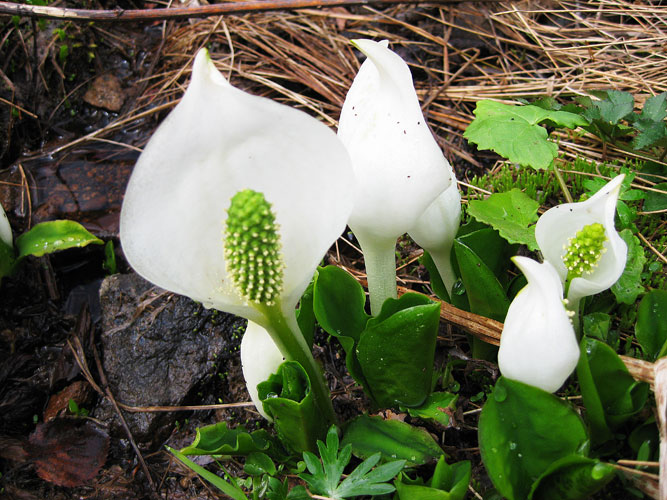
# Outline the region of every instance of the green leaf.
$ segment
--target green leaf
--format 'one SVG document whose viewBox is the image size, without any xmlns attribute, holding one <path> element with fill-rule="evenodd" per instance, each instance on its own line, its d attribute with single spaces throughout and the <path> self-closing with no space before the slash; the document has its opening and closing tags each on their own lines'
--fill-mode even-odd
<svg viewBox="0 0 667 500">
<path fill-rule="evenodd" d="M 432 258 L 428 252 L 424 251 L 423 256 L 419 258 L 419 263 L 425 267 L 429 274 L 431 288 L 436 296 L 447 303 L 451 303 L 448 291 L 442 280 L 435 264 Z"/>
<path fill-rule="evenodd" d="M 511 244 L 500 235 L 499 231 L 485 225 L 483 228 L 457 237 L 457 240 L 472 250 L 494 274 L 500 283 L 504 287 L 508 284 L 509 276 L 508 269 L 513 266 L 511 258 L 516 255 L 519 244 Z M 460 270 L 455 257 L 454 260 L 454 270 L 460 274 Z"/>
<path fill-rule="evenodd" d="M 414 408 L 406 408 L 402 406 L 400 408 L 401 411 L 407 411 L 410 416 L 420 418 L 426 420 L 432 420 L 444 426 L 449 425 L 449 416 L 445 410 L 454 410 L 458 395 L 446 392 L 436 392 L 429 395 L 421 406 Z"/>
<path fill-rule="evenodd" d="M 422 480 L 415 481 L 409 480 L 403 473 L 395 482 L 395 484 L 399 500 L 461 500 L 466 496 L 471 475 L 471 463 L 468 461 L 463 461 L 448 465 L 445 460 L 444 454 L 439 459 L 432 477 L 425 486 Z"/>
<path fill-rule="evenodd" d="M 105 259 L 103 263 L 103 268 L 108 274 L 112 275 L 117 273 L 117 266 L 113 240 L 108 240 L 104 247 L 104 251 Z"/>
<path fill-rule="evenodd" d="M 321 327 L 328 333 L 337 337 L 344 336 L 352 338 L 358 343 L 360 334 L 365 327 L 369 317 L 365 312 L 366 297 L 363 289 L 354 277 L 347 272 L 335 266 L 328 266 L 323 268 L 319 268 L 315 275 L 314 294 L 314 313 Z"/>
<path fill-rule="evenodd" d="M 496 383 L 493 393 L 487 400 L 480 415 L 478 426 L 479 443 L 482 459 L 492 481 L 497 490 L 509 500 L 523 500 L 528 496 L 532 483 L 546 471 L 553 462 L 569 455 L 583 452 L 587 443 L 586 430 L 580 418 L 572 408 L 554 395 L 523 383 L 500 377 Z"/>
<path fill-rule="evenodd" d="M 267 381 L 262 382 L 257 386 L 259 398 L 262 402 L 265 411 L 274 421 L 275 428 L 282 442 L 288 445 L 293 451 L 300 452 L 315 449 L 316 440 L 325 435 L 327 431 L 325 421 L 318 413 L 308 376 L 300 364 L 295 361 L 285 361 L 279 367 L 277 373 L 271 375 Z"/>
<path fill-rule="evenodd" d="M 365 329 L 361 334 L 356 350 L 358 361 L 372 397 L 379 407 L 412 406 L 421 405 L 431 391 L 431 386 L 436 343 L 440 317 L 440 305 L 420 294 L 408 293 L 397 299 L 387 299 L 383 305 L 379 315 L 369 320 Z"/>
<path fill-rule="evenodd" d="M 316 326 L 316 320 L 314 312 L 314 280 L 312 280 L 300 298 L 299 306 L 296 312 L 297 322 L 300 330 L 309 346 L 312 347 L 313 343 L 314 334 Z"/>
<path fill-rule="evenodd" d="M 662 290 L 656 289 L 646 294 L 642 299 L 639 305 L 637 315 L 637 321 L 635 325 L 635 335 L 643 350 L 646 355 L 651 361 L 655 360 L 660 352 L 665 350 L 665 346 L 667 343 L 667 290 Z"/>
<path fill-rule="evenodd" d="M 237 486 L 237 485 L 227 481 L 190 460 L 182 453 L 167 446 L 167 449 L 184 464 L 203 478 L 216 487 L 222 492 L 234 500 L 248 500 L 242 489 Z"/>
<path fill-rule="evenodd" d="M 493 194 L 484 200 L 470 200 L 468 207 L 468 213 L 476 219 L 490 225 L 499 232 L 501 236 L 511 243 L 526 244 L 530 250 L 537 250 L 538 246 L 535 237 L 535 224 L 538 219 L 537 211 L 540 204 L 521 191 L 515 188 L 508 192 Z"/>
<path fill-rule="evenodd" d="M 663 182 L 652 187 L 655 189 L 662 191 L 663 192 L 647 191 L 645 195 L 645 201 L 643 207 L 643 211 L 654 211 L 663 210 L 667 208 L 667 182 Z"/>
<path fill-rule="evenodd" d="M 636 381 L 629 373 L 624 363 L 613 349 L 604 343 L 594 339 L 584 337 L 581 342 L 582 352 L 577 368 L 577 373 L 579 380 L 583 401 L 586 408 L 591 429 L 594 444 L 602 443 L 609 436 L 604 426 L 613 431 L 642 409 L 647 401 L 649 388 L 647 384 Z"/>
<path fill-rule="evenodd" d="M 393 461 L 380 466 L 371 471 L 380 459 L 381 455 L 377 453 L 366 459 L 351 472 L 344 481 L 340 482 L 345 466 L 350 462 L 352 445 L 348 444 L 339 452 L 339 441 L 336 428 L 332 426 L 327 434 L 326 445 L 321 441 L 317 442 L 321 460 L 318 460 L 314 454 L 307 452 L 303 454 L 309 473 L 298 474 L 300 478 L 306 482 L 313 493 L 324 495 L 333 499 L 340 499 L 365 495 L 379 495 L 394 492 L 394 486 L 385 483 L 392 479 L 405 466 L 405 460 Z"/>
<path fill-rule="evenodd" d="M 633 304 L 636 300 L 638 296 L 644 292 L 644 288 L 641 284 L 641 275 L 646 259 L 642 245 L 638 238 L 632 234 L 631 230 L 625 229 L 618 233 L 628 246 L 628 254 L 625 268 L 620 278 L 610 289 L 615 296 L 618 303 Z"/>
<path fill-rule="evenodd" d="M 409 465 L 422 465 L 442 455 L 442 450 L 429 433 L 423 429 L 414 427 L 404 422 L 393 420 L 384 420 L 380 417 L 371 417 L 367 415 L 362 415 L 347 423 L 343 439 L 343 445 L 351 444 L 353 454 L 358 457 L 364 459 L 380 452 L 383 461 L 395 459 L 405 459 Z"/>
<path fill-rule="evenodd" d="M 30 230 L 18 237 L 15 244 L 18 251 L 18 260 L 30 255 L 39 257 L 46 254 L 75 247 L 83 247 L 90 244 L 97 244 L 101 245 L 105 243 L 90 233 L 82 226 L 74 221 L 63 220 L 44 222 L 36 225 Z"/>
<path fill-rule="evenodd" d="M 586 336 L 598 339 L 606 343 L 607 343 L 611 324 L 611 315 L 601 312 L 595 312 L 590 314 L 585 315 L 583 319 L 583 331 Z"/>
<path fill-rule="evenodd" d="M 252 452 L 247 457 L 244 466 L 244 472 L 249 475 L 259 476 L 266 474 L 272 476 L 276 474 L 276 468 L 274 463 L 267 454 L 260 452 Z"/>
<path fill-rule="evenodd" d="M 503 322 L 510 303 L 502 286 L 494 274 L 476 253 L 457 238 L 454 242 L 454 250 L 462 280 L 466 290 L 471 312 Z"/>
<path fill-rule="evenodd" d="M 192 444 L 180 450 L 185 455 L 217 455 L 246 456 L 254 452 L 265 452 L 276 458 L 284 455 L 279 446 L 265 430 L 261 429 L 249 433 L 242 427 L 230 429 L 225 421 L 197 429 L 195 438 Z"/>
<path fill-rule="evenodd" d="M 531 500 L 585 500 L 601 489 L 615 477 L 615 468 L 610 464 L 593 459 L 574 454 L 563 458 L 553 463 L 548 469 L 532 486 L 529 498 Z"/>
<path fill-rule="evenodd" d="M 633 112 L 634 104 L 634 97 L 630 93 L 622 91 L 610 90 L 606 92 L 606 98 L 593 102 L 594 106 L 598 108 L 600 112 L 600 119 L 611 125 L 616 125 L 624 118 Z"/>
<path fill-rule="evenodd" d="M 543 109 L 537 106 L 528 105 L 524 106 L 514 106 L 488 100 L 483 100 L 478 102 L 474 112 L 476 117 L 466 130 L 463 136 L 470 141 L 477 144 L 479 149 L 490 149 L 513 162 L 539 169 L 548 168 L 557 154 L 558 146 L 547 139 L 548 135 L 547 130 L 538 124 L 548 121 L 558 126 L 569 128 L 574 128 L 588 124 L 587 120 L 577 114 L 561 111 L 552 111 Z"/>
<path fill-rule="evenodd" d="M 667 137 L 667 128 L 665 125 L 664 120 L 667 115 L 667 91 L 646 100 L 641 113 L 633 125 L 639 132 L 633 141 L 632 146 L 635 149 L 642 149 L 651 146 L 659 141 L 664 141 Z"/>
<path fill-rule="evenodd" d="M 4 241 L 0 240 L 0 279 L 11 274 L 14 269 L 16 264 L 16 260 L 14 248 L 6 244 Z"/>
</svg>

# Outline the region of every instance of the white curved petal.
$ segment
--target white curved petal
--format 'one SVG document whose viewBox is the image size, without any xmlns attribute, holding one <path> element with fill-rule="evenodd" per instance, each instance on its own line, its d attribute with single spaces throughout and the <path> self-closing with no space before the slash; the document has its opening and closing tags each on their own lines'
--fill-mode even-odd
<svg viewBox="0 0 667 500">
<path fill-rule="evenodd" d="M 627 246 L 613 227 L 617 201 L 624 175 L 618 175 L 588 200 L 577 203 L 569 203 L 556 206 L 544 213 L 537 222 L 535 233 L 537 241 L 544 258 L 555 267 L 563 281 L 567 278 L 567 270 L 563 262 L 569 238 L 573 237 L 585 226 L 595 223 L 603 224 L 607 241 L 603 244 L 606 249 L 593 273 L 572 280 L 567 299 L 575 300 L 604 291 L 613 285 L 623 273 L 627 257 Z"/>
<path fill-rule="evenodd" d="M 561 386 L 576 367 L 580 352 L 573 327 L 562 302 L 563 289 L 557 272 L 549 262 L 540 263 L 525 257 L 514 257 L 514 261 L 527 278 L 528 283 L 513 300 L 507 313 L 501 338 L 498 362 L 501 373 L 506 377 L 538 387 L 549 392 L 554 392 Z"/>
<path fill-rule="evenodd" d="M 243 375 L 252 401 L 261 415 L 266 419 L 271 420 L 264 411 L 263 406 L 258 396 L 257 385 L 268 379 L 270 375 L 276 373 L 284 358 L 267 331 L 263 327 L 249 320 L 247 328 L 242 338 L 240 349 L 240 353 Z"/>
<path fill-rule="evenodd" d="M 323 124 L 302 112 L 260 97 L 250 95 L 231 86 L 215 68 L 206 51 L 202 49 L 195 59 L 191 83 L 181 101 L 159 127 L 140 156 L 129 183 L 122 208 L 120 234 L 125 254 L 134 269 L 150 281 L 164 288 L 190 297 L 206 305 L 256 320 L 261 320 L 256 311 L 243 301 L 227 277 L 223 252 L 223 229 L 231 197 L 238 191 L 249 188 L 262 193 L 273 208 L 280 229 L 285 267 L 282 300 L 285 310 L 293 309 L 326 251 L 344 229 L 352 206 L 352 167 L 347 152 L 334 133 Z"/>
<path fill-rule="evenodd" d="M 341 113 L 338 134 L 350 153 L 357 181 L 353 212 L 348 223 L 355 233 L 363 232 L 381 239 L 396 238 L 410 229 L 419 215 L 452 183 L 450 168 L 424 119 L 407 64 L 384 43 L 367 40 L 354 40 L 354 45 L 367 56 L 349 90 Z"/>
<path fill-rule="evenodd" d="M 9 221 L 5 212 L 4 208 L 0 203 L 0 239 L 6 244 L 11 247 L 13 247 L 13 237 L 11 227 Z"/>
<path fill-rule="evenodd" d="M 453 242 L 460 225 L 461 205 L 461 197 L 456 182 L 437 197 L 434 202 L 419 217 L 416 224 L 408 232 L 412 239 L 421 247 L 430 253 L 449 292 L 454 282 L 454 276 L 450 260 L 450 254 Z"/>
</svg>

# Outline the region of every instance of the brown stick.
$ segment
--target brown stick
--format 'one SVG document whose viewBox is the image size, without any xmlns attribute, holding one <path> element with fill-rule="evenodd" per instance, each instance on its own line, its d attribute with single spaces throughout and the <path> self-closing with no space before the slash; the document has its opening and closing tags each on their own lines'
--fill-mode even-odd
<svg viewBox="0 0 667 500">
<path fill-rule="evenodd" d="M 127 10 L 122 9 L 108 10 L 100 10 L 78 9 L 22 4 L 0 1 L 0 17 L 4 15 L 14 15 L 23 17 L 59 19 L 74 21 L 120 22 L 137 21 L 148 21 L 172 19 L 194 18 L 263 11 L 325 7 L 363 5 L 424 3 L 423 0 L 259 0 L 253 1 L 249 0 L 182 8 L 170 8 Z M 485 3 L 497 2 L 501 0 L 433 0 L 426 3 L 437 4 L 451 4 L 466 1 Z"/>
<path fill-rule="evenodd" d="M 667 500 L 667 359 L 664 358 L 659 360 L 655 364 L 655 381 L 654 385 L 660 440 L 660 456 L 659 479 L 659 500 Z"/>
</svg>

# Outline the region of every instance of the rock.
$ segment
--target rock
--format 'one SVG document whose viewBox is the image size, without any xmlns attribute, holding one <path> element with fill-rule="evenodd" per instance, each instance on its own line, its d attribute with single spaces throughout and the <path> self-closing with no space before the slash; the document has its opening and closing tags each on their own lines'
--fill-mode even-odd
<svg viewBox="0 0 667 500">
<path fill-rule="evenodd" d="M 120 80 L 115 76 L 111 74 L 106 74 L 95 78 L 83 97 L 83 100 L 90 105 L 110 111 L 117 112 L 121 109 L 125 99 Z"/>
<path fill-rule="evenodd" d="M 100 291 L 102 314 L 102 352 L 104 369 L 112 392 L 117 401 L 134 406 L 171 406 L 181 404 L 206 376 L 214 375 L 216 367 L 224 369 L 226 365 L 238 357 L 239 335 L 245 328 L 245 320 L 220 312 L 207 309 L 187 298 L 169 293 L 152 285 L 135 274 L 109 276 L 103 281 Z M 184 418 L 183 414 L 156 412 L 135 413 L 123 412 L 136 441 L 160 443 L 176 418 Z M 109 402 L 105 401 L 95 410 L 95 416 L 105 421 L 114 421 L 112 431 L 119 431 L 119 421 Z"/>
</svg>

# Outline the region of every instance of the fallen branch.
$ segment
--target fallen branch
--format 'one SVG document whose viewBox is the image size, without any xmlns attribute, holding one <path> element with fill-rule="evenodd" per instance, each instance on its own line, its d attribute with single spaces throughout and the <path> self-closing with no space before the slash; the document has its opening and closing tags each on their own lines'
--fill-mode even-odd
<svg viewBox="0 0 667 500">
<path fill-rule="evenodd" d="M 126 10 L 122 9 L 106 10 L 78 9 L 22 4 L 0 1 L 0 16 L 7 15 L 35 18 L 59 19 L 73 21 L 123 22 L 134 21 L 149 21 L 174 19 L 200 18 L 230 14 L 236 14 L 252 12 L 339 6 L 424 3 L 423 0 L 258 0 L 223 3 L 183 8 L 169 8 Z M 466 1 L 485 3 L 497 2 L 501 0 L 433 0 L 425 3 L 438 4 L 451 4 Z"/>
</svg>

